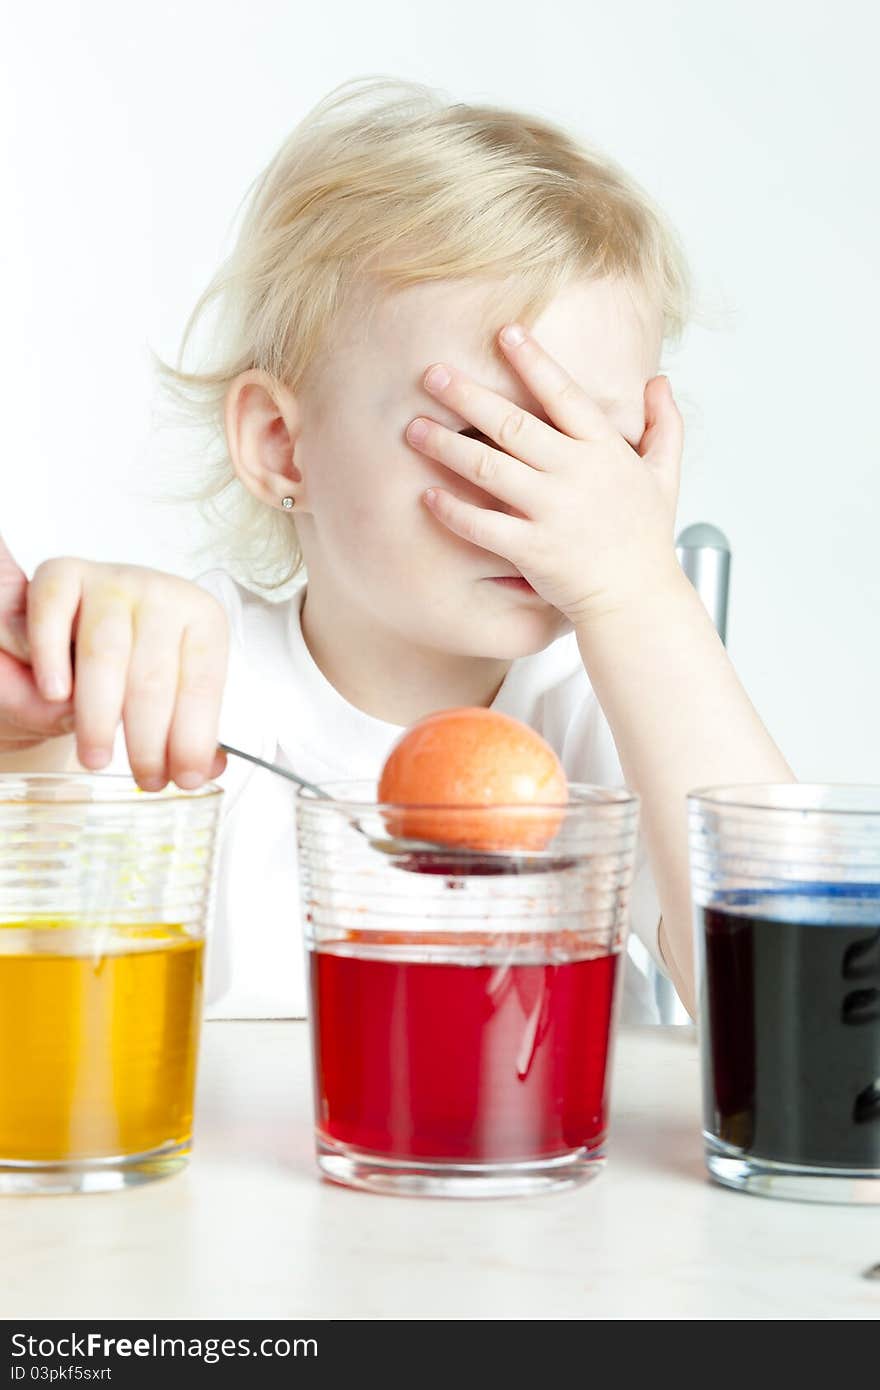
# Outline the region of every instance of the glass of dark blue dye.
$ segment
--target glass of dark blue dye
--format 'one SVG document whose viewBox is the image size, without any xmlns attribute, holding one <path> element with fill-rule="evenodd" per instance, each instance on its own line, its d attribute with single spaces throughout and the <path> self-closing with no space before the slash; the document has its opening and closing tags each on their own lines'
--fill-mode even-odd
<svg viewBox="0 0 880 1390">
<path fill-rule="evenodd" d="M 880 787 L 867 785 L 769 784 L 698 789 L 688 796 L 691 882 L 696 940 L 705 1153 L 710 1176 L 728 1186 L 765 1195 L 822 1201 L 880 1203 Z"/>
</svg>

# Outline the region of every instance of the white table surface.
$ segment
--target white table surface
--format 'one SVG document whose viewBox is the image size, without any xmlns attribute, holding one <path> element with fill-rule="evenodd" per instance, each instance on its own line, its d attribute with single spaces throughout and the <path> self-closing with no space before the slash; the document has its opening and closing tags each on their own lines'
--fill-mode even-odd
<svg viewBox="0 0 880 1390">
<path fill-rule="evenodd" d="M 616 1048 L 609 1161 L 598 1178 L 578 1189 L 522 1199 L 450 1200 L 387 1197 L 344 1189 L 321 1179 L 313 1159 L 307 1025 L 302 1022 L 209 1022 L 204 1025 L 194 1154 L 187 1172 L 123 1193 L 70 1197 L 0 1197 L 0 1312 L 4 1318 L 412 1318 L 880 1318 L 880 1285 L 860 1276 L 880 1259 L 880 1209 L 785 1202 L 732 1192 L 707 1181 L 702 1161 L 697 1051 L 692 1028 L 623 1030 Z"/>
</svg>

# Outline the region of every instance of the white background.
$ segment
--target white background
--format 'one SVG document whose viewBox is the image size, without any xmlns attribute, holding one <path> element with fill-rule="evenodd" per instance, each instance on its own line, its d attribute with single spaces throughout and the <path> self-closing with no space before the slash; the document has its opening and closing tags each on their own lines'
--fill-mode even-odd
<svg viewBox="0 0 880 1390">
<path fill-rule="evenodd" d="M 290 128 L 331 87 L 352 76 L 381 73 L 428 82 L 455 98 L 518 105 L 563 122 L 616 157 L 662 202 L 680 229 L 714 327 L 693 329 L 666 364 L 689 429 L 678 526 L 705 519 L 723 527 L 734 551 L 728 648 L 752 699 L 801 780 L 880 781 L 880 659 L 877 545 L 880 493 L 876 397 L 878 295 L 877 22 L 869 1 L 722 4 L 696 0 L 543 1 L 540 5 L 444 0 L 432 22 L 428 4 L 322 4 L 312 14 L 287 0 L 192 0 L 135 7 L 104 0 L 8 7 L 0 59 L 0 219 L 2 438 L 0 528 L 28 571 L 45 555 L 68 553 L 146 563 L 193 575 L 194 513 L 155 502 L 175 465 L 175 437 L 156 426 L 148 347 L 173 356 L 187 313 L 224 252 L 240 197 Z"/>
</svg>

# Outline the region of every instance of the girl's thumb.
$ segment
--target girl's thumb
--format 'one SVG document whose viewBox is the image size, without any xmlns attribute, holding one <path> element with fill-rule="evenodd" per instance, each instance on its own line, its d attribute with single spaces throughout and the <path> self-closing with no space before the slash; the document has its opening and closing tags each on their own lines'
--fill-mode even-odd
<svg viewBox="0 0 880 1390">
<path fill-rule="evenodd" d="M 677 481 L 683 447 L 684 433 L 683 421 L 673 396 L 669 379 L 665 376 L 656 376 L 647 383 L 645 390 L 646 426 L 638 451 L 643 459 L 671 479 Z"/>
<path fill-rule="evenodd" d="M 26 663 L 30 662 L 30 654 L 26 628 L 26 600 L 28 580 L 0 536 L 0 649 Z"/>
</svg>

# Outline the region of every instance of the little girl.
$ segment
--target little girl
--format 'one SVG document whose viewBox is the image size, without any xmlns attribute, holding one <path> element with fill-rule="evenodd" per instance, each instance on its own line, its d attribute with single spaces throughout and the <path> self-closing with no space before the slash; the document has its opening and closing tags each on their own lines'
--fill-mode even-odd
<svg viewBox="0 0 880 1390">
<path fill-rule="evenodd" d="M 683 428 L 668 379 L 658 373 L 662 343 L 680 334 L 689 313 L 688 275 L 674 234 L 658 209 L 621 169 L 542 118 L 495 107 L 448 103 L 420 85 L 369 78 L 337 88 L 301 122 L 255 185 L 234 251 L 194 310 L 180 359 L 212 310 L 200 369 L 162 371 L 221 446 L 205 489 L 224 525 L 228 563 L 193 582 L 144 569 L 65 558 L 44 562 L 28 583 L 6 553 L 0 663 L 0 767 L 129 768 L 146 791 L 218 777 L 226 792 L 206 1001 L 211 1016 L 303 1016 L 305 1005 L 292 789 L 279 778 L 217 752 L 218 739 L 288 766 L 312 781 L 376 777 L 403 727 L 441 707 L 482 704 L 526 720 L 554 746 L 571 780 L 630 787 L 641 795 L 641 831 L 632 906 L 633 956 L 625 973 L 623 1020 L 650 1021 L 654 1009 L 639 958 L 657 961 L 694 1011 L 685 793 L 715 783 L 794 780 L 754 709 L 673 549 Z"/>
</svg>

